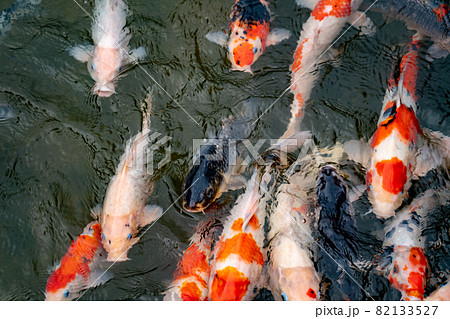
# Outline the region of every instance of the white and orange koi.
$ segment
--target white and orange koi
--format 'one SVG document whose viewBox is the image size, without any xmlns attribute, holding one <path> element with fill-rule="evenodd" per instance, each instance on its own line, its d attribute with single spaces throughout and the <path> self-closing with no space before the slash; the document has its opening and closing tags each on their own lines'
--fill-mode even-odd
<svg viewBox="0 0 450 319">
<path fill-rule="evenodd" d="M 164 301 L 201 301 L 208 300 L 208 283 L 210 275 L 210 270 L 209 259 L 217 236 L 221 233 L 223 226 L 219 219 L 210 217 L 198 224 L 197 230 L 191 239 L 191 244 L 185 252 L 174 273 L 174 277 L 169 289 L 165 294 Z"/>
<path fill-rule="evenodd" d="M 251 300 L 257 295 L 254 291 L 257 286 L 261 276 L 265 258 L 263 248 L 264 236 L 265 202 L 260 191 L 261 178 L 259 175 L 259 169 L 255 169 L 254 173 L 248 183 L 246 192 L 239 197 L 229 216 L 224 223 L 224 230 L 214 250 L 209 283 L 209 298 L 214 301 L 225 300 Z"/>
<path fill-rule="evenodd" d="M 148 135 L 150 128 L 151 98 L 150 95 L 146 98 L 147 109 L 143 117 L 142 131 L 135 136 L 133 142 L 126 146 L 126 151 L 122 156 L 115 175 L 112 179 L 108 187 L 101 212 L 96 212 L 100 217 L 100 221 L 102 228 L 102 242 L 104 247 L 108 253 L 108 261 L 122 261 L 127 260 L 127 251 L 140 239 L 135 237 L 139 228 L 147 225 L 158 219 L 162 214 L 162 208 L 157 206 L 149 205 L 146 206 L 146 201 L 152 190 L 152 185 L 149 180 L 150 176 L 147 172 L 145 164 L 146 156 L 146 151 L 149 144 L 148 139 Z"/>
<path fill-rule="evenodd" d="M 447 282 L 442 285 L 441 287 L 436 290 L 429 296 L 424 300 L 429 301 L 450 301 L 450 285 L 448 280 Z"/>
<path fill-rule="evenodd" d="M 96 286 L 104 283 L 110 279 L 112 275 L 104 270 L 109 263 L 104 262 L 106 254 L 101 243 L 101 228 L 99 222 L 92 222 L 85 227 L 82 234 L 74 241 L 73 241 L 66 254 L 61 260 L 59 265 L 48 279 L 45 294 L 47 301 L 55 301 L 72 300 L 76 298 L 80 295 L 81 290 Z"/>
<path fill-rule="evenodd" d="M 416 145 L 418 134 L 422 133 L 416 114 L 417 107 L 415 91 L 418 68 L 418 57 L 419 41 L 415 39 L 410 44 L 409 51 L 403 58 L 400 65 L 400 75 L 398 81 L 392 80 L 386 93 L 380 118 L 378 123 L 378 127 L 371 140 L 371 160 L 367 174 L 366 179 L 370 202 L 372 203 L 374 213 L 380 218 L 387 218 L 393 216 L 395 212 L 407 195 L 407 191 L 415 168 L 414 157 L 417 151 Z"/>
<path fill-rule="evenodd" d="M 291 71 L 291 91 L 294 95 L 294 99 L 291 108 L 291 119 L 287 129 L 281 138 L 285 138 L 299 131 L 305 107 L 305 103 L 309 100 L 311 92 L 318 76 L 317 68 L 320 63 L 328 59 L 330 55 L 332 56 L 336 55 L 336 51 L 330 48 L 333 41 L 339 34 L 346 23 L 350 23 L 354 26 L 360 28 L 363 34 L 372 34 L 374 31 L 374 26 L 370 19 L 357 10 L 362 0 L 297 0 L 298 4 L 306 7 L 312 10 L 310 18 L 303 24 L 302 31 L 294 55 L 294 61 L 290 67 Z"/>
<path fill-rule="evenodd" d="M 90 45 L 77 46 L 70 49 L 70 54 L 78 60 L 82 62 L 87 62 L 88 71 L 96 83 L 93 90 L 94 93 L 101 97 L 108 97 L 115 93 L 115 83 L 119 74 L 122 70 L 123 66 L 142 58 L 146 56 L 145 48 L 141 47 L 137 49 L 130 50 L 128 46 L 131 37 L 129 29 L 126 26 L 126 18 L 129 13 L 126 3 L 122 0 L 95 0 L 94 21 L 92 27 L 92 37 L 94 42 L 94 46 Z"/>
<path fill-rule="evenodd" d="M 428 261 L 424 250 L 425 238 L 422 234 L 422 230 L 425 223 L 426 215 L 438 205 L 441 205 L 444 201 L 448 202 L 448 195 L 445 191 L 438 193 L 434 190 L 430 189 L 417 198 L 408 206 L 403 209 L 394 217 L 390 220 L 385 229 L 386 233 L 385 239 L 383 244 L 387 257 L 383 256 L 379 267 L 384 273 L 392 285 L 402 293 L 402 300 L 423 300 L 426 285 L 428 277 Z"/>
<path fill-rule="evenodd" d="M 276 200 L 277 204 L 275 208 L 270 214 L 269 220 L 270 230 L 268 234 L 269 245 L 267 249 L 268 261 L 267 265 L 269 278 L 269 286 L 275 300 L 283 300 L 287 301 L 318 300 L 319 296 L 319 286 L 320 278 L 314 267 L 312 248 L 314 244 L 314 239 L 311 234 L 312 232 L 313 214 L 309 214 L 311 209 L 307 194 L 304 188 L 305 176 L 299 173 L 289 176 L 289 183 L 280 185 Z"/>
<path fill-rule="evenodd" d="M 233 7 L 230 17 L 230 35 L 228 40 L 226 34 L 222 32 L 211 32 L 206 35 L 207 39 L 220 45 L 227 47 L 228 57 L 232 65 L 232 70 L 238 70 L 252 73 L 251 68 L 252 64 L 262 55 L 267 46 L 274 45 L 290 37 L 290 32 L 282 29 L 275 29 L 270 32 L 270 13 L 268 3 L 263 0 L 237 0 Z"/>
</svg>

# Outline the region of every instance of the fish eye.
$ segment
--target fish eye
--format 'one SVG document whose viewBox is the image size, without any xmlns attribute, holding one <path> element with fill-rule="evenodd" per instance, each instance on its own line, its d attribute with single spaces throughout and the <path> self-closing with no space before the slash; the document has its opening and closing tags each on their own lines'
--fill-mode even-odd
<svg viewBox="0 0 450 319">
<path fill-rule="evenodd" d="M 102 234 L 102 239 L 105 240 L 106 239 L 104 234 Z"/>
<path fill-rule="evenodd" d="M 227 52 L 230 53 L 231 51 L 230 47 L 228 45 L 227 47 Z"/>
<path fill-rule="evenodd" d="M 282 294 L 281 292 L 281 296 L 283 300 L 284 301 L 288 301 L 288 299 L 287 295 L 283 292 Z"/>
<path fill-rule="evenodd" d="M 67 290 L 63 293 L 63 297 L 65 298 L 68 298 L 69 294 L 69 290 Z"/>
<path fill-rule="evenodd" d="M 253 49 L 253 53 L 256 54 L 258 49 L 256 48 L 258 47 L 254 47 Z"/>
<path fill-rule="evenodd" d="M 95 69 L 95 64 L 93 63 L 91 63 L 90 67 L 93 72 Z"/>
<path fill-rule="evenodd" d="M 118 68 L 118 72 L 120 72 L 122 70 L 122 66 L 119 66 Z"/>
<path fill-rule="evenodd" d="M 213 188 L 209 188 L 207 192 L 207 196 L 208 198 L 212 198 L 214 194 L 214 192 Z"/>
<path fill-rule="evenodd" d="M 131 232 L 127 237 L 127 240 L 131 240 L 132 236 Z"/>
</svg>

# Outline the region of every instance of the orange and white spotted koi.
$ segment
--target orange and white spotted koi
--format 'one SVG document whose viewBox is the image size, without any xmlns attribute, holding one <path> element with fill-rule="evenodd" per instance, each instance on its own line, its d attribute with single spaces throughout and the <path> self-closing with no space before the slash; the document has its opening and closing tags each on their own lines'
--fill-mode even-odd
<svg viewBox="0 0 450 319">
<path fill-rule="evenodd" d="M 309 214 L 311 209 L 307 194 L 304 188 L 305 176 L 299 172 L 288 177 L 289 183 L 280 185 L 276 199 L 277 204 L 275 208 L 270 214 L 269 220 L 270 230 L 268 234 L 269 245 L 267 249 L 268 261 L 267 265 L 269 278 L 269 287 L 275 299 L 287 301 L 318 300 L 319 296 L 319 286 L 320 278 L 315 269 L 313 259 L 313 250 L 314 240 L 311 235 L 312 231 L 313 214 Z"/>
<path fill-rule="evenodd" d="M 104 262 L 106 255 L 101 243 L 101 228 L 99 222 L 90 222 L 85 228 L 82 234 L 72 243 L 64 257 L 61 260 L 60 264 L 50 276 L 47 282 L 46 290 L 45 294 L 48 301 L 54 301 L 71 300 L 77 298 L 82 290 L 105 283 L 113 276 L 109 273 L 104 271 L 108 263 Z"/>
<path fill-rule="evenodd" d="M 369 199 L 373 207 L 374 213 L 380 218 L 387 218 L 394 215 L 395 211 L 406 197 L 407 193 L 414 170 L 414 157 L 417 151 L 416 145 L 418 136 L 422 132 L 416 115 L 417 107 L 416 103 L 417 99 L 415 92 L 418 67 L 418 50 L 420 45 L 418 40 L 413 40 L 409 47 L 409 51 L 402 59 L 400 66 L 400 75 L 397 82 L 392 79 L 384 100 L 381 115 L 378 123 L 378 127 L 371 140 L 371 160 L 366 178 L 366 182 L 368 189 Z"/>
<path fill-rule="evenodd" d="M 70 53 L 73 57 L 82 62 L 87 62 L 88 71 L 96 83 L 93 89 L 94 93 L 101 97 L 108 97 L 115 93 L 115 83 L 124 65 L 136 61 L 145 57 L 146 53 L 143 47 L 131 50 L 127 47 L 131 37 L 129 29 L 126 26 L 126 18 L 129 13 L 126 3 L 122 0 L 95 0 L 94 21 L 92 27 L 92 37 L 94 42 L 94 46 L 91 45 L 77 46 L 70 49 Z"/>
<path fill-rule="evenodd" d="M 294 61 L 290 67 L 291 73 L 291 91 L 294 95 L 294 99 L 291 108 L 291 119 L 287 129 L 281 138 L 285 138 L 299 131 L 300 127 L 300 122 L 303 116 L 305 104 L 309 99 L 312 90 L 318 76 L 317 68 L 320 63 L 330 58 L 329 56 L 336 55 L 336 51 L 330 48 L 331 44 L 337 37 L 346 23 L 350 23 L 354 26 L 360 28 L 363 34 L 372 34 L 374 31 L 374 26 L 370 19 L 357 10 L 362 0 L 297 0 L 298 4 L 306 7 L 312 9 L 311 16 L 303 25 L 299 40 L 294 55 Z"/>
<path fill-rule="evenodd" d="M 445 283 L 439 288 L 435 291 L 429 296 L 424 300 L 429 301 L 450 301 L 450 285 L 448 280 L 446 283 Z"/>
<path fill-rule="evenodd" d="M 262 55 L 267 46 L 274 45 L 290 37 L 290 32 L 282 29 L 275 29 L 270 32 L 270 13 L 268 3 L 263 0 L 237 0 L 233 7 L 230 17 L 230 34 L 228 40 L 226 34 L 222 32 L 211 32 L 206 35 L 207 39 L 220 45 L 227 47 L 228 57 L 232 65 L 232 70 L 238 70 L 252 73 L 251 68 L 252 64 Z"/>
<path fill-rule="evenodd" d="M 151 99 L 150 95 L 146 98 L 147 109 L 143 117 L 142 131 L 135 136 L 132 142 L 127 145 L 126 150 L 121 159 L 117 169 L 116 174 L 112 179 L 108 187 L 104 201 L 103 208 L 95 214 L 100 217 L 100 221 L 102 228 L 102 242 L 104 247 L 108 254 L 108 261 L 123 261 L 127 260 L 127 252 L 139 240 L 136 236 L 140 227 L 143 227 L 160 218 L 163 212 L 161 207 L 152 205 L 146 205 L 146 201 L 152 190 L 152 184 L 149 180 L 150 176 L 147 171 L 146 160 L 147 159 L 146 152 L 149 146 L 150 117 L 151 111 Z"/>
<path fill-rule="evenodd" d="M 428 277 L 428 261 L 424 250 L 425 238 L 422 234 L 422 230 L 426 219 L 426 215 L 437 206 L 448 200 L 448 195 L 447 191 L 439 192 L 430 189 L 417 198 L 408 206 L 403 209 L 394 217 L 389 221 L 385 229 L 386 233 L 385 239 L 383 244 L 385 251 L 378 269 L 382 270 L 392 285 L 402 293 L 402 300 L 423 300 L 426 285 Z"/>
<path fill-rule="evenodd" d="M 196 229 L 198 229 L 191 239 L 191 244 L 184 254 L 174 273 L 174 278 L 169 289 L 165 294 L 164 301 L 201 301 L 208 300 L 208 283 L 210 275 L 210 269 L 209 258 L 216 239 L 223 229 L 222 223 L 217 218 L 209 217 L 204 221 L 200 222 Z"/>
<path fill-rule="evenodd" d="M 264 236 L 265 204 L 264 197 L 260 190 L 261 177 L 259 176 L 260 170 L 256 168 L 247 185 L 246 192 L 239 197 L 229 216 L 224 223 L 224 230 L 214 250 L 209 283 L 209 298 L 214 301 L 225 300 L 252 300 L 256 295 L 255 290 L 261 278 L 262 270 L 265 258 L 263 248 Z"/>
</svg>

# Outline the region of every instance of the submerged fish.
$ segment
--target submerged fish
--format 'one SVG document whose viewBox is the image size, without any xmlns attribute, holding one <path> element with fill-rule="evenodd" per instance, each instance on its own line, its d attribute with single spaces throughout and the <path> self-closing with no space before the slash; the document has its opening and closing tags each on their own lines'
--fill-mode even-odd
<svg viewBox="0 0 450 319">
<path fill-rule="evenodd" d="M 198 224 L 197 230 L 191 239 L 191 244 L 185 252 L 174 273 L 174 277 L 169 289 L 165 294 L 164 300 L 167 301 L 199 301 L 208 300 L 208 283 L 210 275 L 210 270 L 209 259 L 214 245 L 223 230 L 223 226 L 220 220 L 210 217 Z"/>
<path fill-rule="evenodd" d="M 206 145 L 202 145 L 193 160 L 194 164 L 188 173 L 185 180 L 183 188 L 183 205 L 184 209 L 190 212 L 198 212 L 202 211 L 215 201 L 224 191 L 244 187 L 245 183 L 238 174 L 240 166 L 240 156 L 244 149 L 243 140 L 247 139 L 251 134 L 255 126 L 254 121 L 255 118 L 254 105 L 250 102 L 244 104 L 244 113 L 235 117 L 231 117 L 225 120 L 219 133 L 216 139 L 209 141 Z"/>
<path fill-rule="evenodd" d="M 269 286 L 275 300 L 293 301 L 310 300 L 319 300 L 319 285 L 320 279 L 315 269 L 313 252 L 314 240 L 311 229 L 313 217 L 310 213 L 310 204 L 304 188 L 304 175 L 299 172 L 288 177 L 288 183 L 280 185 L 276 199 L 276 206 L 269 216 L 269 226 L 267 254 L 268 255 L 267 270 L 269 277 Z"/>
<path fill-rule="evenodd" d="M 285 138 L 299 131 L 300 127 L 300 122 L 303 116 L 305 105 L 309 98 L 314 85 L 319 75 L 318 70 L 319 64 L 337 55 L 337 51 L 329 47 L 342 30 L 346 23 L 350 23 L 355 27 L 360 28 L 363 34 L 371 35 L 374 31 L 374 26 L 370 19 L 361 12 L 357 11 L 358 7 L 362 0 L 322 0 L 318 1 L 310 0 L 297 0 L 298 4 L 306 7 L 312 10 L 310 18 L 303 24 L 302 29 L 294 55 L 294 61 L 290 67 L 291 73 L 291 91 L 294 95 L 294 99 L 291 108 L 291 118 L 287 129 L 281 138 Z"/>
<path fill-rule="evenodd" d="M 238 70 L 252 73 L 251 68 L 252 64 L 262 55 L 267 46 L 274 45 L 290 37 L 290 32 L 282 29 L 275 29 L 270 32 L 270 13 L 267 2 L 263 0 L 237 0 L 232 9 L 230 20 L 230 34 L 228 40 L 226 34 L 222 32 L 211 32 L 206 35 L 207 39 L 227 47 L 228 57 L 232 65 L 232 70 Z"/>
<path fill-rule="evenodd" d="M 448 4 L 439 3 L 439 1 L 429 0 L 364 0 L 360 7 L 363 10 L 370 9 L 369 10 L 386 14 L 391 18 L 398 20 L 404 21 L 407 27 L 416 31 L 423 35 L 430 37 L 436 44 L 429 52 L 435 55 L 433 51 L 440 50 L 440 56 L 446 56 L 450 51 L 450 17 L 448 9 Z"/>
<path fill-rule="evenodd" d="M 4 10 L 0 15 L 0 38 L 7 32 L 11 29 L 11 24 L 16 20 L 25 17 L 31 13 L 35 10 L 37 6 L 39 6 L 42 0 L 16 0 L 10 8 Z"/>
<path fill-rule="evenodd" d="M 85 227 L 83 232 L 71 245 L 67 253 L 61 260 L 60 264 L 51 275 L 47 282 L 45 295 L 47 301 L 54 301 L 71 300 L 77 298 L 80 294 L 81 290 L 93 287 L 104 283 L 112 277 L 111 273 L 104 272 L 109 263 L 105 263 L 106 252 L 104 250 L 101 243 L 101 228 L 99 223 L 93 221 Z"/>
<path fill-rule="evenodd" d="M 382 255 L 378 269 L 387 277 L 392 285 L 402 293 L 402 300 L 423 300 L 424 293 L 428 277 L 428 261 L 424 250 L 425 246 L 425 238 L 422 233 L 427 214 L 440 204 L 440 200 L 445 200 L 448 195 L 443 192 L 438 196 L 434 190 L 428 190 L 423 194 L 417 198 L 408 206 L 404 208 L 394 217 L 389 221 L 385 229 L 386 235 L 383 245 L 386 251 Z"/>
<path fill-rule="evenodd" d="M 137 49 L 131 50 L 127 47 L 131 37 L 129 29 L 126 26 L 126 18 L 129 13 L 128 8 L 124 1 L 120 0 L 95 0 L 94 19 L 92 27 L 92 37 L 94 42 L 94 46 L 91 45 L 74 47 L 70 49 L 70 54 L 78 60 L 82 62 L 87 62 L 88 71 L 96 83 L 93 90 L 94 93 L 102 97 L 108 97 L 115 93 L 115 82 L 124 65 L 133 62 L 146 56 L 145 48 L 141 47 Z"/>
<path fill-rule="evenodd" d="M 96 214 L 100 216 L 100 221 L 102 228 L 102 242 L 104 247 L 108 253 L 107 261 L 123 261 L 127 260 L 127 251 L 140 239 L 136 237 L 139 228 L 148 225 L 161 217 L 163 208 L 151 205 L 146 205 L 146 201 L 152 190 L 152 185 L 149 180 L 150 176 L 147 173 L 145 164 L 146 156 L 146 151 L 148 147 L 148 135 L 150 127 L 151 101 L 150 95 L 146 98 L 147 109 L 143 117 L 142 131 L 135 136 L 133 142 L 128 144 L 125 152 L 122 156 L 115 175 L 112 179 L 108 187 L 104 201 L 103 208 Z"/>
<path fill-rule="evenodd" d="M 360 287 L 355 287 L 355 281 L 356 273 L 353 266 L 357 260 L 359 235 L 354 218 L 354 212 L 349 197 L 348 188 L 342 177 L 339 174 L 335 167 L 328 165 L 321 167 L 318 177 L 316 192 L 316 210 L 317 228 L 319 235 L 319 241 L 322 249 L 319 253 L 319 263 L 325 264 L 322 268 L 325 277 L 332 273 L 337 273 L 339 278 L 331 283 L 333 290 L 333 300 L 362 300 L 362 293 Z"/>
</svg>

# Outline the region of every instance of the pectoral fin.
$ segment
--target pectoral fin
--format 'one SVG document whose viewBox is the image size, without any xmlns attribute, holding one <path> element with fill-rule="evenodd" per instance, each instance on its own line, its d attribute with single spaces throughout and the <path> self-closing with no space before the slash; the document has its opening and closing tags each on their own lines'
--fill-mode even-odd
<svg viewBox="0 0 450 319">
<path fill-rule="evenodd" d="M 112 277 L 113 279 L 113 274 L 107 271 L 103 270 L 93 270 L 91 272 L 87 282 L 86 281 L 87 288 L 95 287 L 105 283 L 111 279 Z"/>
<path fill-rule="evenodd" d="M 364 13 L 360 11 L 356 11 L 351 14 L 348 19 L 348 23 L 349 23 L 354 27 L 360 30 L 361 34 L 364 35 L 370 36 L 374 34 L 376 30 L 375 26 L 369 17 Z"/>
<path fill-rule="evenodd" d="M 102 212 L 102 205 L 98 204 L 92 208 L 91 209 L 91 215 L 94 219 L 99 220 Z"/>
<path fill-rule="evenodd" d="M 129 61 L 127 62 L 138 62 L 138 60 L 141 60 L 147 56 L 147 53 L 144 47 L 140 47 L 135 49 L 130 50 L 129 55 Z"/>
<path fill-rule="evenodd" d="M 291 36 L 291 32 L 289 30 L 283 29 L 273 29 L 269 34 L 267 38 L 266 46 L 274 45 L 277 44 L 282 41 L 287 39 Z"/>
<path fill-rule="evenodd" d="M 138 226 L 141 227 L 148 225 L 155 221 L 161 217 L 163 213 L 163 209 L 161 207 L 154 205 L 148 205 L 144 207 L 143 211 L 139 214 L 138 219 Z"/>
<path fill-rule="evenodd" d="M 370 160 L 371 152 L 371 151 L 368 145 L 362 140 L 353 140 L 346 142 L 344 145 L 344 150 L 347 154 L 350 160 L 352 160 L 363 165 L 363 166 L 367 166 Z"/>
<path fill-rule="evenodd" d="M 243 176 L 239 175 L 232 175 L 227 183 L 225 191 L 229 191 L 236 190 L 246 187 L 247 181 Z"/>
<path fill-rule="evenodd" d="M 227 34 L 223 32 L 209 32 L 206 36 L 206 38 L 210 41 L 218 44 L 224 47 L 227 46 L 227 42 L 228 38 Z"/>
<path fill-rule="evenodd" d="M 81 62 L 87 62 L 91 57 L 93 53 L 94 47 L 91 45 L 80 45 L 73 47 L 69 48 L 69 54 Z"/>
</svg>

